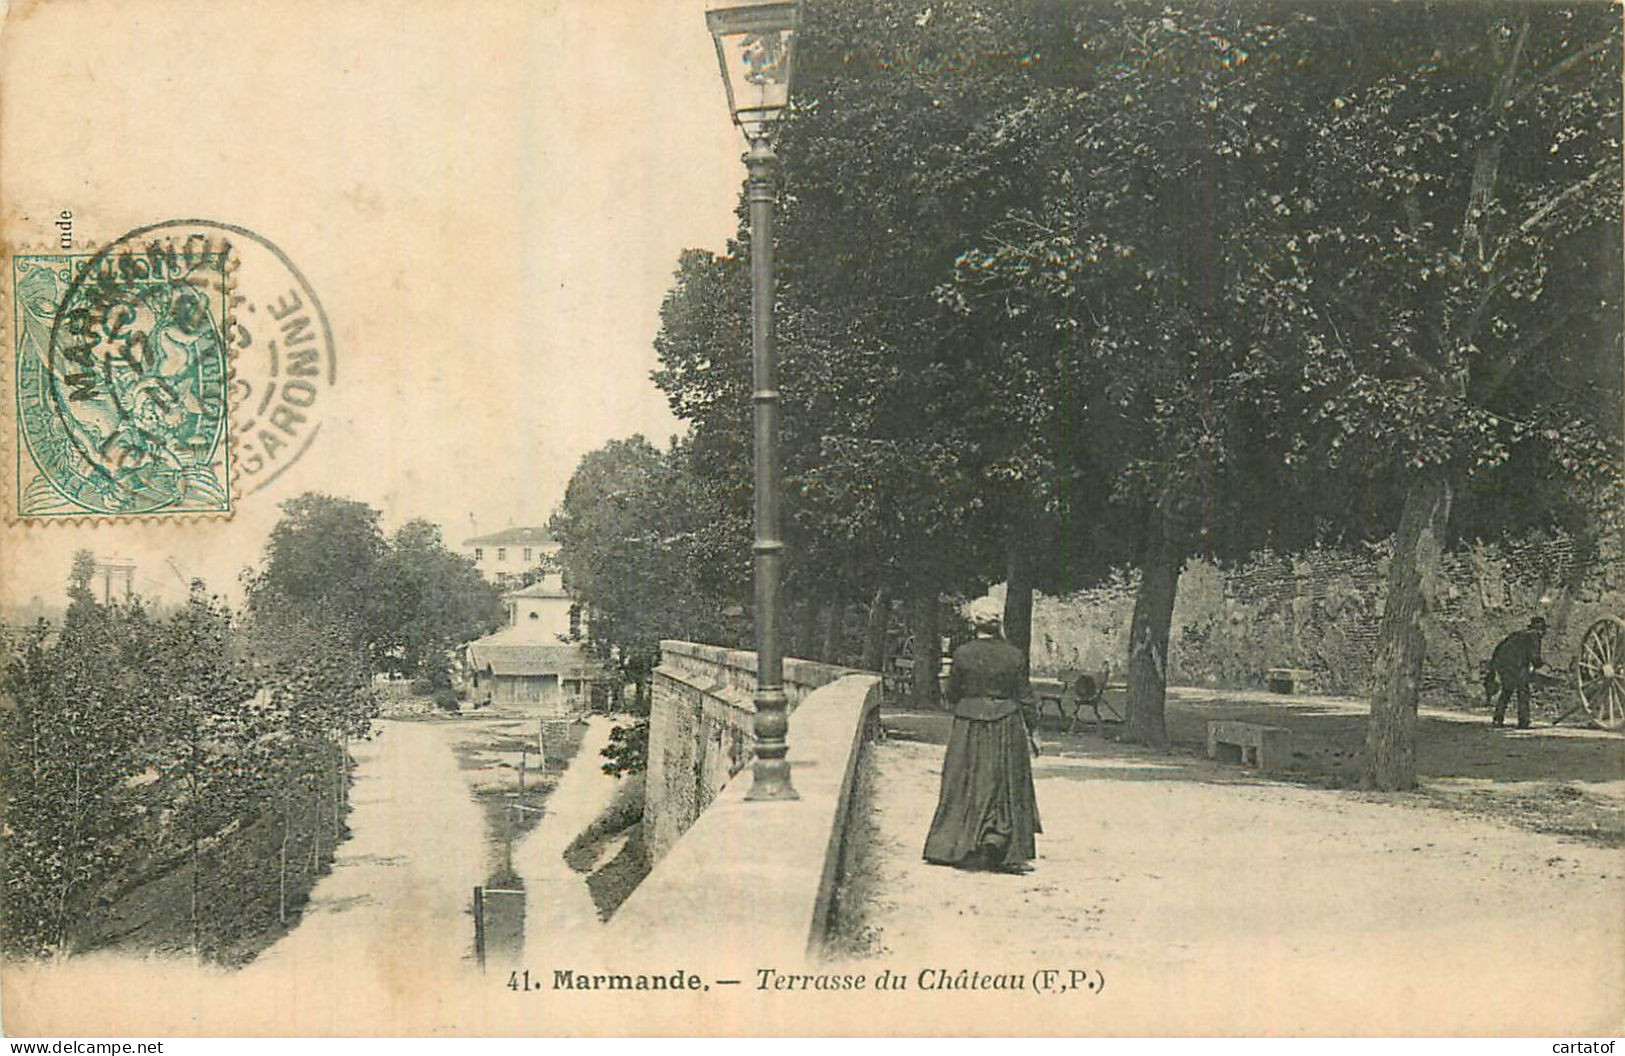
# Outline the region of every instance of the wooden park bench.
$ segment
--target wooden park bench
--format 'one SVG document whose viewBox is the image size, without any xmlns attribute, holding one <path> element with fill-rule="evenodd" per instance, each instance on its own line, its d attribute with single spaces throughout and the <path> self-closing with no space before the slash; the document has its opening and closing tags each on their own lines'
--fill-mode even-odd
<svg viewBox="0 0 1625 1056">
<path fill-rule="evenodd" d="M 1234 720 L 1211 720 L 1207 726 L 1207 757 L 1216 760 L 1251 765 L 1261 769 L 1276 769 L 1285 766 L 1290 756 L 1290 731 L 1284 728 Z"/>
</svg>

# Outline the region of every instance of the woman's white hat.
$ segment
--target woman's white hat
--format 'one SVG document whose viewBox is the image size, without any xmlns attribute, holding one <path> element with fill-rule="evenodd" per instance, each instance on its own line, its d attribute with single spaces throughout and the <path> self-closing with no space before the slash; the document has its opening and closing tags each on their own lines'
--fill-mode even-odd
<svg viewBox="0 0 1625 1056">
<path fill-rule="evenodd" d="M 982 597 L 970 603 L 965 610 L 967 618 L 976 626 L 1002 624 L 1003 607 L 998 601 L 991 597 Z"/>
</svg>

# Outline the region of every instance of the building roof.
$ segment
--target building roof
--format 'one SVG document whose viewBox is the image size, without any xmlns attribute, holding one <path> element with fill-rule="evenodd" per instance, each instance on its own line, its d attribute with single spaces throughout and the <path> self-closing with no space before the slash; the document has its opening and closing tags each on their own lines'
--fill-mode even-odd
<svg viewBox="0 0 1625 1056">
<path fill-rule="evenodd" d="M 542 545 L 556 542 L 545 527 L 538 526 L 512 527 L 496 533 L 463 540 L 463 546 L 508 545 L 519 544 Z"/>
<path fill-rule="evenodd" d="M 486 669 L 498 676 L 556 675 L 574 678 L 589 678 L 599 674 L 599 668 L 580 645 L 516 643 L 480 639 L 469 645 L 469 660 L 477 668 Z"/>
</svg>

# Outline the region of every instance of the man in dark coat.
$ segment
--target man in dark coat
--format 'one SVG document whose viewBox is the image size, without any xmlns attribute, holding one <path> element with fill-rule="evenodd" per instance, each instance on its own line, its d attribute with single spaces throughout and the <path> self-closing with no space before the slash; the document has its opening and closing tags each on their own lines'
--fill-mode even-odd
<svg viewBox="0 0 1625 1056">
<path fill-rule="evenodd" d="M 1546 620 L 1537 616 L 1531 619 L 1527 628 L 1507 635 L 1495 648 L 1490 659 L 1484 682 L 1486 707 L 1496 686 L 1500 689 L 1492 720 L 1494 726 L 1503 727 L 1507 703 L 1515 692 L 1517 699 L 1517 724 L 1519 728 L 1530 728 L 1530 679 L 1534 670 L 1545 665 L 1541 650 L 1543 636 L 1546 630 Z"/>
<path fill-rule="evenodd" d="M 983 608 L 972 613 L 978 636 L 954 651 L 947 692 L 954 716 L 943 767 L 938 805 L 923 852 L 926 861 L 965 868 L 1025 872 L 1036 855 L 1034 836 L 1040 830 L 1029 753 L 1033 744 L 1029 732 L 1036 723 L 1036 709 L 1026 678 L 1022 652 L 999 636 L 1000 620 L 996 609 Z"/>
</svg>

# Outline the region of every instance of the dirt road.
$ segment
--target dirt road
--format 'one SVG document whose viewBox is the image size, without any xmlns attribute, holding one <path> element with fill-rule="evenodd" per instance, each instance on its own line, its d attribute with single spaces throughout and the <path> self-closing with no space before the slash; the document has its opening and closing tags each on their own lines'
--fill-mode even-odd
<svg viewBox="0 0 1625 1056">
<path fill-rule="evenodd" d="M 1090 1007 L 1102 1032 L 1333 1033 L 1612 1033 L 1625 1005 L 1625 850 L 1570 840 L 1428 805 L 1278 781 L 1194 758 L 1143 753 L 1090 737 L 1050 736 L 1034 770 L 1044 830 L 1035 871 L 1025 876 L 962 872 L 921 862 L 920 849 L 934 807 L 943 749 L 939 743 L 893 739 L 876 746 L 871 801 L 861 822 L 869 851 L 854 877 L 868 906 L 861 929 L 872 959 L 998 971 L 1019 965 L 1085 965 L 1103 972 L 1107 989 Z"/>
<path fill-rule="evenodd" d="M 352 987 L 357 980 L 373 979 L 382 987 L 442 974 L 448 965 L 468 964 L 472 954 L 471 891 L 482 880 L 486 856 L 484 823 L 447 741 L 452 729 L 447 723 L 382 721 L 380 737 L 351 745 L 357 763 L 352 791 L 351 837 L 340 846 L 333 870 L 317 884 L 299 925 L 242 972 L 244 984 L 281 988 L 290 1007 L 328 1003 L 327 995 Z"/>
<path fill-rule="evenodd" d="M 590 934 L 600 927 L 597 912 L 583 875 L 569 868 L 562 857 L 568 844 L 608 806 L 619 782 L 600 771 L 600 752 L 607 743 L 612 723 L 602 716 L 592 717 L 574 760 L 558 785 L 548 796 L 542 821 L 513 851 L 514 870 L 524 879 L 527 894 L 526 955 L 521 963 L 546 963 L 548 953 L 562 941 L 591 942 Z"/>
</svg>

